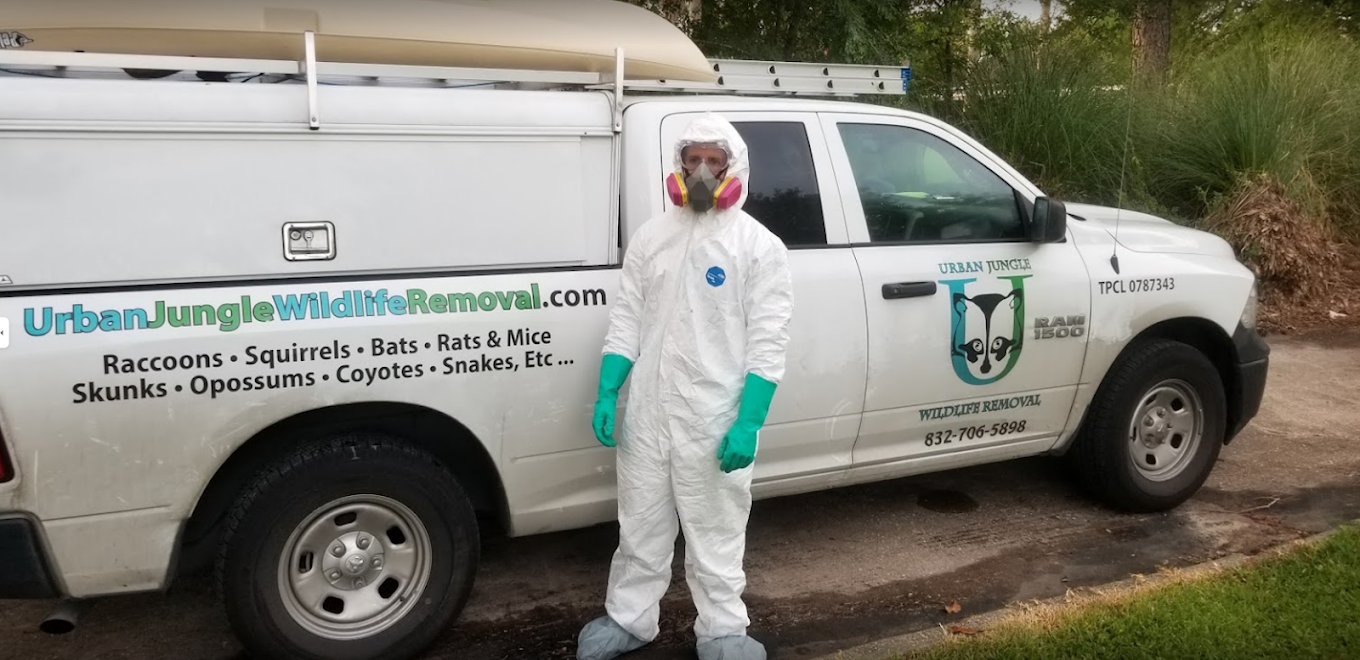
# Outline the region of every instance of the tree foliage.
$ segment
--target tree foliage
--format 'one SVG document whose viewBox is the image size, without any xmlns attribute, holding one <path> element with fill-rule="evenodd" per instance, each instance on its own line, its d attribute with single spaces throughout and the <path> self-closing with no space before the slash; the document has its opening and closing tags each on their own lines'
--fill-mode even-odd
<svg viewBox="0 0 1360 660">
<path fill-rule="evenodd" d="M 908 18 L 915 0 L 806 0 L 798 3 L 779 0 L 703 0 L 700 11 L 691 13 L 681 8 L 678 0 L 631 0 L 677 23 L 710 57 L 750 59 L 876 63 L 900 60 L 904 53 L 902 36 L 910 31 Z"/>
</svg>

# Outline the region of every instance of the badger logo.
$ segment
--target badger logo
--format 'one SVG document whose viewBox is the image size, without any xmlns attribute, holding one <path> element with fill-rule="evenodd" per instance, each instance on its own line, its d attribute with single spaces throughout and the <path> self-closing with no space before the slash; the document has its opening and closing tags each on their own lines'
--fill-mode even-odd
<svg viewBox="0 0 1360 660">
<path fill-rule="evenodd" d="M 22 48 L 27 45 L 33 43 L 33 40 L 22 33 L 13 31 L 0 31 L 0 49 L 17 49 Z"/>
<path fill-rule="evenodd" d="M 1000 291 L 975 290 L 970 296 L 970 286 L 979 282 L 976 278 L 941 281 L 949 288 L 951 308 L 950 354 L 954 372 L 963 382 L 973 385 L 986 385 L 1000 381 L 1012 371 L 1018 361 L 1023 345 L 1025 302 L 1024 280 L 1033 275 L 1016 275 L 996 278 L 1000 282 L 1009 286 Z"/>
</svg>

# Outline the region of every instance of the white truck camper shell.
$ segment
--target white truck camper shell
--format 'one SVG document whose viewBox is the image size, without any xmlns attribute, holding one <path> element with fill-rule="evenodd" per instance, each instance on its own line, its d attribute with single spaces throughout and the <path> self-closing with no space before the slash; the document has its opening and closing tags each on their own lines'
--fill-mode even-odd
<svg viewBox="0 0 1360 660">
<path fill-rule="evenodd" d="M 906 94 L 910 67 L 704 59 L 683 33 L 652 13 L 614 0 L 563 3 L 546 0 L 513 0 L 488 9 L 486 3 L 430 0 L 388 3 L 376 14 L 369 3 L 301 0 L 212 5 L 143 0 L 128 5 L 82 0 L 73 4 L 17 1 L 0 26 L 20 48 L 0 49 L 0 76 L 8 103 L 0 103 L 0 130 L 12 131 L 0 175 L 14 177 L 38 162 L 51 169 L 53 186 L 73 178 L 58 173 L 94 170 L 106 173 L 58 196 L 48 187 L 14 198 L 9 211 L 18 215 L 85 215 L 101 200 L 138 198 L 137 220 L 82 227 L 82 240 L 69 242 L 67 258 L 16 278 L 16 288 L 159 281 L 165 271 L 196 281 L 232 278 L 243 269 L 260 277 L 298 272 L 297 258 L 285 263 L 258 249 L 261 233 L 279 232 L 270 212 L 294 207 L 300 217 L 444 217 L 447 224 L 425 224 L 418 236 L 375 224 L 337 238 L 324 258 L 305 259 L 308 271 L 326 274 L 419 271 L 456 262 L 463 269 L 604 265 L 617 256 L 618 205 L 601 206 L 618 197 L 621 120 L 627 92 L 833 97 Z M 231 196 L 231 204 L 205 204 L 201 210 L 217 234 L 208 243 L 166 250 L 182 218 L 168 208 Z M 81 127 L 139 137 L 107 140 L 107 150 L 44 139 L 44 129 Z M 309 188 L 307 182 L 347 179 L 400 187 L 402 194 L 390 197 Z M 243 136 L 324 130 L 329 138 L 319 150 L 301 153 L 286 140 L 242 141 Z M 0 255 L 38 244 L 50 228 L 34 225 L 11 228 Z M 475 199 L 445 197 L 451 181 L 479 193 Z M 509 38 L 490 28 L 509 24 L 538 26 Z M 114 243 L 132 246 L 113 260 L 101 256 Z M 200 85 L 127 85 L 132 78 Z M 250 160 L 273 161 L 250 181 Z M 526 181 L 534 181 L 535 195 L 520 195 Z M 608 55 L 598 44 L 611 39 L 617 44 Z M 289 33 L 284 26 L 324 27 Z M 228 178 L 237 182 L 231 191 L 217 186 Z M 363 253 L 346 250 L 341 245 L 365 245 Z M 279 168 L 298 175 L 281 182 Z M 571 39 L 560 35 L 591 25 Z M 670 78 L 628 78 L 632 73 Z"/>
</svg>

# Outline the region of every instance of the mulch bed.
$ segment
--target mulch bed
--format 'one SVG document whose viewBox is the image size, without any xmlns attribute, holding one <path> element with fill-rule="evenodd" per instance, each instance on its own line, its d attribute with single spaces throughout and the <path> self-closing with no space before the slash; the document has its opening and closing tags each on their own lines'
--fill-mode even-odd
<svg viewBox="0 0 1360 660">
<path fill-rule="evenodd" d="M 1360 246 L 1342 239 L 1326 228 L 1330 223 L 1296 204 L 1277 181 L 1262 176 L 1243 181 L 1235 193 L 1209 216 L 1205 228 L 1224 237 L 1233 246 L 1243 263 L 1257 275 L 1261 297 L 1258 318 L 1261 330 L 1266 333 L 1287 334 L 1323 329 L 1360 326 Z"/>
<path fill-rule="evenodd" d="M 1267 334 L 1286 335 L 1323 329 L 1360 328 L 1360 246 L 1343 245 L 1338 249 L 1340 267 L 1327 277 L 1317 291 L 1312 294 L 1289 294 L 1274 290 L 1267 284 L 1263 285 L 1258 316 L 1260 330 Z"/>
</svg>

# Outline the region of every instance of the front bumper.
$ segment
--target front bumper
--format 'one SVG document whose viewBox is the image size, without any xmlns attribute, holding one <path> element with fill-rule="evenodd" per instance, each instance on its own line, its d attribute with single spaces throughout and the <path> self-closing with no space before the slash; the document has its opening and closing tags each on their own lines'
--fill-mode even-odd
<svg viewBox="0 0 1360 660">
<path fill-rule="evenodd" d="M 60 596 L 41 548 L 35 526 L 27 517 L 0 517 L 0 599 L 41 599 L 56 598 Z"/>
<path fill-rule="evenodd" d="M 1260 411 L 1266 385 L 1269 366 L 1270 347 L 1256 331 L 1239 325 L 1234 334 L 1233 339 L 1236 355 L 1232 384 L 1234 391 L 1230 392 L 1229 428 L 1224 442 L 1231 442 Z"/>
</svg>

